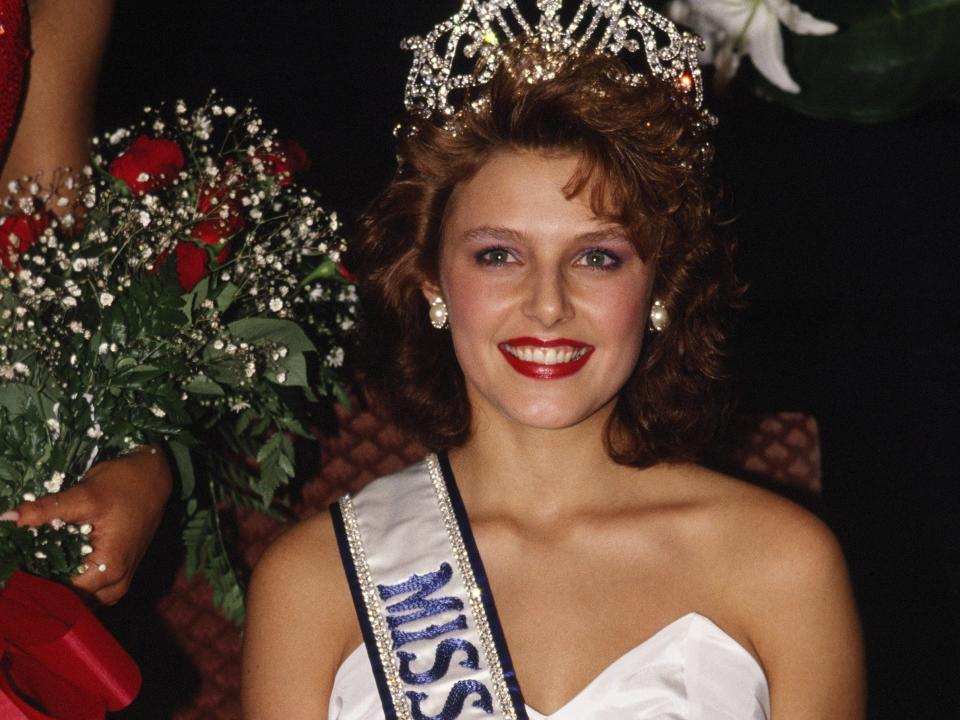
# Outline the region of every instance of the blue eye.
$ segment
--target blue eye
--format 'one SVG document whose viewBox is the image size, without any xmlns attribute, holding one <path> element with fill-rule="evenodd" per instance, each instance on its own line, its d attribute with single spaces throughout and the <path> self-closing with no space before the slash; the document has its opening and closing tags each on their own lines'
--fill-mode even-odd
<svg viewBox="0 0 960 720">
<path fill-rule="evenodd" d="M 587 266 L 592 269 L 607 271 L 617 269 L 622 263 L 621 259 L 613 253 L 604 249 L 595 248 L 588 250 L 581 255 L 579 263 Z"/>
<path fill-rule="evenodd" d="M 495 247 L 480 252 L 475 255 L 476 259 L 479 264 L 487 266 L 499 267 L 512 261 L 512 255 L 508 249 L 501 247 Z"/>
</svg>

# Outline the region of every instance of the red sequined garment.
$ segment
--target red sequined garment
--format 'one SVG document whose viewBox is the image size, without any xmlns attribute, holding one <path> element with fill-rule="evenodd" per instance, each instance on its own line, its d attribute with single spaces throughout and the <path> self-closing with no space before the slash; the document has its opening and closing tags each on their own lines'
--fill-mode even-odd
<svg viewBox="0 0 960 720">
<path fill-rule="evenodd" d="M 28 55 L 28 19 L 24 0 L 0 0 L 0 166 L 5 158 L 12 129 L 19 109 L 25 76 L 25 67 Z"/>
</svg>

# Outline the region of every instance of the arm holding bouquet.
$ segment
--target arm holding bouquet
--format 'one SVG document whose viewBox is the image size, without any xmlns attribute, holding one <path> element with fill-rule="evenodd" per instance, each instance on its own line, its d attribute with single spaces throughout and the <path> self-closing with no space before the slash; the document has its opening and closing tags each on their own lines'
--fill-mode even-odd
<svg viewBox="0 0 960 720">
<path fill-rule="evenodd" d="M 54 193 L 46 208 L 61 216 L 75 211 L 74 192 L 64 180 L 71 176 L 76 180 L 89 158 L 88 141 L 93 134 L 96 82 L 110 27 L 113 0 L 98 0 L 80 4 L 67 0 L 37 0 L 29 4 L 30 48 L 29 82 L 25 89 L 19 121 L 11 129 L 9 153 L 2 164 L 2 182 L 6 192 L 10 183 L 30 177 Z M 88 567 L 106 569 L 75 576 L 74 585 L 107 605 L 117 602 L 126 592 L 137 566 L 154 535 L 171 491 L 171 475 L 164 454 L 143 451 L 93 467 L 82 485 L 17 506 L 20 526 L 38 527 L 57 521 L 93 526 L 94 553 L 85 560 Z M 0 243 L 9 248 L 9 233 L 22 234 L 16 216 L 4 223 L 7 240 Z M 28 190 L 19 183 L 8 189 L 29 200 Z"/>
<path fill-rule="evenodd" d="M 161 456 L 144 449 L 166 444 L 177 467 L 187 519 L 184 534 L 189 574 L 202 571 L 214 587 L 214 599 L 234 620 L 243 617 L 242 580 L 231 564 L 220 531 L 219 512 L 231 504 L 283 516 L 281 491 L 295 473 L 294 437 L 309 437 L 310 412 L 317 404 L 344 398 L 338 372 L 343 360 L 341 336 L 354 322 L 355 289 L 337 269 L 344 243 L 337 235 L 337 218 L 322 210 L 315 195 L 292 181 L 308 161 L 299 146 L 278 140 L 251 107 L 237 108 L 212 98 L 192 112 L 184 103 L 148 110 L 140 124 L 93 139 L 93 165 L 78 188 L 85 218 L 75 226 L 53 218 L 25 227 L 0 257 L 6 271 L 0 279 L 0 441 L 0 511 L 16 508 L 23 514 L 18 526 L 0 522 L 0 568 L 18 568 L 60 581 L 91 572 L 102 579 L 77 581 L 107 603 L 122 594 L 153 532 L 172 483 Z M 34 195 L 34 220 L 47 200 Z M 51 524 L 36 528 L 22 526 L 45 519 Z"/>
<path fill-rule="evenodd" d="M 62 492 L 41 497 L 35 501 L 23 503 L 16 508 L 20 526 L 38 527 L 59 520 L 77 525 L 90 524 L 93 528 L 91 536 L 93 552 L 84 559 L 89 570 L 73 578 L 74 586 L 107 605 L 114 604 L 124 596 L 160 522 L 172 488 L 171 471 L 164 453 L 155 447 L 144 447 L 122 457 L 96 464 L 79 484 Z"/>
</svg>

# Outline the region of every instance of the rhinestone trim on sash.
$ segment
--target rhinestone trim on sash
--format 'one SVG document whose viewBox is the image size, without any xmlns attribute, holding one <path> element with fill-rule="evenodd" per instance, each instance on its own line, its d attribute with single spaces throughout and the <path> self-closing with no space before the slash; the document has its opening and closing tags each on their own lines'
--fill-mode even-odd
<svg viewBox="0 0 960 720">
<path fill-rule="evenodd" d="M 469 603 L 473 622 L 481 641 L 483 655 L 492 680 L 494 695 L 504 720 L 517 720 L 517 715 L 514 709 L 503 673 L 501 659 L 495 645 L 488 618 L 482 601 L 483 593 L 476 580 L 450 499 L 438 458 L 435 454 L 430 454 L 426 460 L 431 480 L 434 486 L 440 511 L 454 554 L 457 569 L 467 589 Z"/>
<path fill-rule="evenodd" d="M 377 651 L 393 703 L 396 720 L 412 720 L 409 703 L 405 696 L 396 661 L 391 649 L 391 641 L 385 618 L 381 611 L 373 578 L 370 571 L 356 515 L 350 495 L 345 495 L 338 502 L 342 514 L 345 533 L 370 624 L 375 641 Z"/>
</svg>

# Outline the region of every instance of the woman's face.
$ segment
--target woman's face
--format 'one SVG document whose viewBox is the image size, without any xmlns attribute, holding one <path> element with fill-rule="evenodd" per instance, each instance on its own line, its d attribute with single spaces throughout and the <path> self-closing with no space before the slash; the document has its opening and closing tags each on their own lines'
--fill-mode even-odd
<svg viewBox="0 0 960 720">
<path fill-rule="evenodd" d="M 590 207 L 589 188 L 569 200 L 563 192 L 578 166 L 578 156 L 505 151 L 493 155 L 470 180 L 454 189 L 444 221 L 440 263 L 440 292 L 446 301 L 454 348 L 467 382 L 469 396 L 474 410 L 492 410 L 522 425 L 552 429 L 572 426 L 602 410 L 607 410 L 635 367 L 641 350 L 654 274 L 652 266 L 644 263 L 621 227 L 597 217 Z M 427 285 L 423 288 L 429 302 L 439 288 Z"/>
</svg>

